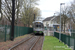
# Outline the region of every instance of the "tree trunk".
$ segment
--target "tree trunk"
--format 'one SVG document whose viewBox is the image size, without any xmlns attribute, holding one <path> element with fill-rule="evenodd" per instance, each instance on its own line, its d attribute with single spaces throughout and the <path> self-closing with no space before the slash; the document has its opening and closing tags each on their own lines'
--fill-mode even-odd
<svg viewBox="0 0 75 50">
<path fill-rule="evenodd" d="M 64 22 L 63 25 L 64 23 L 64 34 L 65 32 L 65 23 L 66 21 L 64 13 L 63 12 L 63 16 L 64 20 L 63 18 Z"/>
<path fill-rule="evenodd" d="M 63 21 L 62 23 L 63 19 L 61 22 L 61 33 L 63 30 Z"/>
<path fill-rule="evenodd" d="M 61 33 L 63 29 L 63 25 L 61 25 Z"/>
<path fill-rule="evenodd" d="M 65 20 L 64 22 L 64 34 L 65 32 Z"/>
</svg>

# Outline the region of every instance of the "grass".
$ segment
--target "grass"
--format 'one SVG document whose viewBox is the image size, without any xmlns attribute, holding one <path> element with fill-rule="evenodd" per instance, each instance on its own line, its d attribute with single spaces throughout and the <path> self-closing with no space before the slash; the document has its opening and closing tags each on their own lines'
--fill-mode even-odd
<svg viewBox="0 0 75 50">
<path fill-rule="evenodd" d="M 51 36 L 45 36 L 43 47 L 43 50 L 72 50 L 66 46 L 68 45 L 63 44 L 65 43 L 59 42 L 60 41 L 56 38 Z"/>
</svg>

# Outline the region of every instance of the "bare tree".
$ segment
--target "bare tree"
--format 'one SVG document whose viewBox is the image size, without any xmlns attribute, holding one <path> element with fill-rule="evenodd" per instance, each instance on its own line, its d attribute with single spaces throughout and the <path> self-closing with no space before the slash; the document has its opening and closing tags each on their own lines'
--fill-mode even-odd
<svg viewBox="0 0 75 50">
<path fill-rule="evenodd" d="M 4 13 L 4 15 L 11 23 L 12 13 L 12 1 L 10 0 L 5 0 L 3 1 L 3 5 L 4 7 L 2 9 Z M 23 0 L 19 1 L 21 0 L 16 0 L 15 3 L 16 7 L 15 8 L 15 14 L 16 12 L 15 17 L 15 24 L 17 24 L 17 20 L 20 13 L 20 8 L 21 8 L 23 4 L 22 5 Z"/>
<path fill-rule="evenodd" d="M 62 9 L 61 18 L 61 29 L 62 27 L 61 32 L 63 29 L 65 34 L 65 26 L 68 21 L 69 23 L 70 17 L 69 19 L 67 12 L 68 14 L 68 7 L 66 7 L 63 11 Z M 58 20 L 56 20 L 58 24 L 59 23 L 60 25 L 60 13 L 57 17 Z"/>
<path fill-rule="evenodd" d="M 74 23 L 75 23 L 75 0 L 71 3 L 71 6 L 69 6 L 68 11 L 68 13 L 67 13 L 70 18 L 71 18 Z"/>
<path fill-rule="evenodd" d="M 31 25 L 34 18 L 34 14 L 37 16 L 41 15 L 40 14 L 40 9 L 39 9 L 34 6 L 38 3 L 35 3 L 39 0 L 25 0 L 24 3 L 23 7 L 22 11 L 23 9 L 22 14 L 22 21 L 24 24 L 25 25 Z"/>
</svg>

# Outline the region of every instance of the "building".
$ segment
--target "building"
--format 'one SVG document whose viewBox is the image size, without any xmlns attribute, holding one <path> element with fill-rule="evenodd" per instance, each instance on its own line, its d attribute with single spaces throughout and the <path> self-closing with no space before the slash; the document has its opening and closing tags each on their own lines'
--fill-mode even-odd
<svg viewBox="0 0 75 50">
<path fill-rule="evenodd" d="M 43 20 L 44 27 L 47 28 L 52 31 L 53 30 L 55 29 L 57 32 L 57 28 L 59 28 L 59 25 L 56 21 L 56 17 L 52 16 L 53 17 L 47 17 L 47 18 Z"/>
</svg>

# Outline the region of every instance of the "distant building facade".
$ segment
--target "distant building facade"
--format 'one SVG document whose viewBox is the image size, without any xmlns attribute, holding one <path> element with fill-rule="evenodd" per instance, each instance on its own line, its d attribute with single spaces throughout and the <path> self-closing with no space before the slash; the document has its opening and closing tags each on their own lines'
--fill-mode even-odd
<svg viewBox="0 0 75 50">
<path fill-rule="evenodd" d="M 51 17 L 47 17 L 47 18 L 43 20 L 44 27 L 49 29 L 50 30 L 54 30 L 55 29 L 56 31 L 58 26 L 59 28 L 59 24 L 55 21 L 55 17 L 53 16 Z"/>
</svg>

